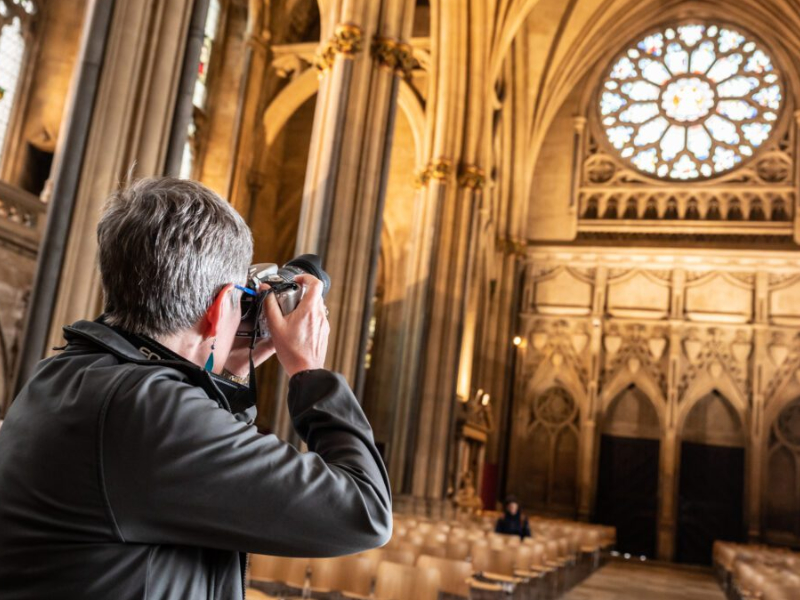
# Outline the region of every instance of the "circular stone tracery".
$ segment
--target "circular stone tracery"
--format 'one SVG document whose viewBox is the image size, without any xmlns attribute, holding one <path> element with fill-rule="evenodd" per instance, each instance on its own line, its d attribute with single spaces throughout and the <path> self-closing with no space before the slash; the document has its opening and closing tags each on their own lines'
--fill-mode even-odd
<svg viewBox="0 0 800 600">
<path fill-rule="evenodd" d="M 687 180 L 713 177 L 735 169 L 752 156 L 774 131 L 783 100 L 782 81 L 770 57 L 758 44 L 732 28 L 710 23 L 693 23 L 663 28 L 645 37 L 616 60 L 601 89 L 599 101 L 600 119 L 608 140 L 620 156 L 641 172 L 664 179 Z"/>
<path fill-rule="evenodd" d="M 715 103 L 714 93 L 709 83 L 695 77 L 677 79 L 668 85 L 662 95 L 662 107 L 665 113 L 669 118 L 681 122 L 697 121 L 706 116 L 713 107 Z"/>
</svg>

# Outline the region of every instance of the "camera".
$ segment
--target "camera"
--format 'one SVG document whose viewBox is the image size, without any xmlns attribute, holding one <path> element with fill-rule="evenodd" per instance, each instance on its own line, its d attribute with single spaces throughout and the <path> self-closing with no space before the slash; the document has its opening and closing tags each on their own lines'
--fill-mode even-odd
<svg viewBox="0 0 800 600">
<path fill-rule="evenodd" d="M 312 254 L 304 254 L 291 260 L 281 267 L 272 263 L 260 263 L 251 266 L 248 271 L 247 287 L 257 294 L 243 294 L 241 299 L 242 321 L 236 336 L 255 338 L 269 338 L 269 332 L 263 308 L 266 296 L 273 293 L 284 316 L 295 310 L 304 293 L 303 286 L 294 281 L 297 275 L 309 274 L 320 280 L 323 284 L 322 294 L 325 298 L 330 287 L 330 278 L 322 268 L 320 257 Z M 271 286 L 269 290 L 259 291 L 260 285 L 265 283 Z"/>
</svg>

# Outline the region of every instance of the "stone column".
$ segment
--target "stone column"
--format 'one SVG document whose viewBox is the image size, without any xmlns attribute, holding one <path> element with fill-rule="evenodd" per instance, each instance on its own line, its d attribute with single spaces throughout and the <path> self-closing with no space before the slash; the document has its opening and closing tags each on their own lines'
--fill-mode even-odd
<svg viewBox="0 0 800 600">
<path fill-rule="evenodd" d="M 479 186 L 458 185 L 458 164 L 469 159 L 464 153 L 467 104 L 470 11 L 457 0 L 439 0 L 431 3 L 431 83 L 432 95 L 427 112 L 432 159 L 427 178 L 428 201 L 436 207 L 425 330 L 420 358 L 420 375 L 417 389 L 418 405 L 413 444 L 413 478 L 410 489 L 414 496 L 438 500 L 445 496 L 448 453 L 454 442 L 452 417 L 456 396 L 461 334 L 467 285 L 466 277 L 474 203 L 482 197 Z M 482 92 L 478 81 L 469 81 L 470 86 L 475 85 L 476 96 Z M 478 172 L 474 159 L 471 168 Z"/>
<path fill-rule="evenodd" d="M 588 395 L 588 405 L 582 418 L 579 472 L 579 492 L 578 515 L 580 520 L 588 521 L 591 516 L 596 494 L 597 476 L 596 459 L 598 455 L 599 441 L 598 421 L 601 417 L 600 380 L 603 357 L 603 330 L 602 325 L 605 311 L 608 275 L 608 267 L 600 266 L 596 270 L 593 294 L 589 348 L 590 356 Z"/>
<path fill-rule="evenodd" d="M 252 165 L 257 136 L 254 125 L 260 122 L 258 113 L 265 76 L 268 70 L 269 50 L 269 35 L 268 20 L 269 0 L 248 0 L 248 20 L 246 32 L 244 66 L 241 81 L 241 88 L 236 117 L 236 131 L 233 145 L 231 169 L 227 196 L 236 209 L 243 215 L 248 215 L 253 183 L 247 179 Z"/>
<path fill-rule="evenodd" d="M 659 560 L 672 560 L 675 550 L 677 519 L 677 508 L 676 504 L 678 493 L 677 469 L 678 453 L 677 441 L 678 390 L 682 354 L 683 312 L 685 285 L 685 271 L 676 268 L 673 272 L 671 293 L 669 355 L 667 379 L 667 393 L 666 422 L 662 424 L 663 428 L 660 451 L 659 482 L 659 506 L 657 548 L 657 556 Z"/>
<path fill-rule="evenodd" d="M 414 5 L 411 0 L 355 0 L 346 2 L 320 1 L 323 43 L 318 58 L 321 75 L 296 251 L 321 254 L 333 284 L 327 299 L 332 324 L 328 364 L 332 369 L 342 372 L 356 389 L 360 387 L 363 370 L 361 363 L 364 350 L 379 247 L 383 207 L 399 77 L 410 67 L 411 48 L 405 41 L 410 34 Z"/>
<path fill-rule="evenodd" d="M 757 272 L 755 282 L 755 324 L 753 335 L 751 354 L 751 388 L 753 403 L 751 414 L 749 443 L 746 455 L 747 461 L 746 512 L 749 541 L 759 541 L 762 535 L 761 526 L 761 512 L 762 484 L 766 459 L 764 455 L 766 447 L 765 441 L 769 426 L 764 424 L 764 411 L 765 403 L 764 388 L 767 382 L 763 380 L 764 360 L 768 360 L 769 294 L 769 274 L 765 272 Z"/>
<path fill-rule="evenodd" d="M 103 200 L 129 173 L 135 177 L 161 174 L 164 168 L 188 28 L 194 2 L 190 0 L 128 0 L 116 3 L 100 77 L 95 108 L 90 120 L 87 146 L 80 176 L 54 313 L 51 320 L 48 348 L 61 344 L 63 325 L 82 319 L 95 317 L 101 309 L 101 289 L 96 263 L 96 226 Z"/>
</svg>

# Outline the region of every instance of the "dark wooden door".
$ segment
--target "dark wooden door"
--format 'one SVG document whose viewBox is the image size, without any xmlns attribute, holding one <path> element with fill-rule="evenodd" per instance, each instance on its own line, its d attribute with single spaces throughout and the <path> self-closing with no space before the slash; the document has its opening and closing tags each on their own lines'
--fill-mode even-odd
<svg viewBox="0 0 800 600">
<path fill-rule="evenodd" d="M 743 515 L 744 473 L 744 448 L 715 446 L 684 441 L 681 446 L 676 561 L 686 563 L 711 564 L 713 540 L 742 541 L 744 536 Z"/>
<path fill-rule="evenodd" d="M 601 440 L 600 459 L 595 516 L 596 522 L 614 526 L 617 530 L 617 550 L 639 556 L 655 557 L 656 546 L 658 497 L 658 473 L 660 444 L 658 440 L 630 438 L 602 435 Z"/>
</svg>

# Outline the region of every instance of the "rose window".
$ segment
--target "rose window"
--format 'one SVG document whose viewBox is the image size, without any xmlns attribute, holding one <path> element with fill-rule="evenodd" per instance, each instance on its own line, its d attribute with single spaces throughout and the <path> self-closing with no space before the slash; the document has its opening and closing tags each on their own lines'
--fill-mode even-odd
<svg viewBox="0 0 800 600">
<path fill-rule="evenodd" d="M 600 119 L 608 141 L 625 161 L 641 172 L 664 179 L 689 180 L 708 178 L 728 172 L 744 163 L 765 143 L 775 128 L 782 105 L 783 95 L 781 77 L 764 48 L 735 29 L 713 24 L 687 24 L 664 28 L 645 37 L 616 60 L 603 84 L 599 100 Z"/>
</svg>

